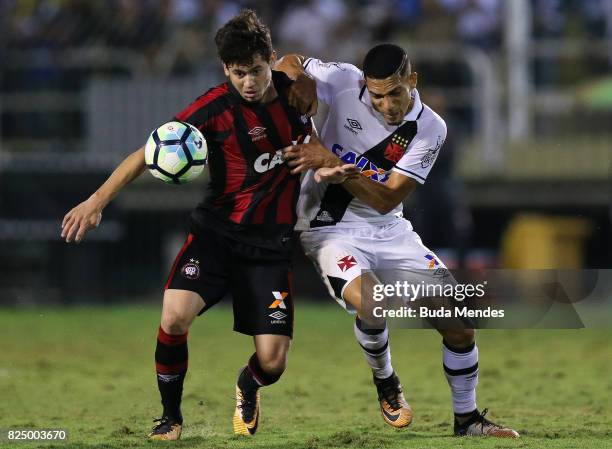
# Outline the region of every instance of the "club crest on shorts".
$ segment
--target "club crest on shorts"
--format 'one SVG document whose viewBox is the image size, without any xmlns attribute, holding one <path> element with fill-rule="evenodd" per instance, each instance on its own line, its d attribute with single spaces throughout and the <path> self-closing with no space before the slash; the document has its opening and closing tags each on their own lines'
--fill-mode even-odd
<svg viewBox="0 0 612 449">
<path fill-rule="evenodd" d="M 338 259 L 338 260 L 337 264 L 341 271 L 344 272 L 356 265 L 357 265 L 357 263 L 355 259 L 352 255 L 347 255 Z"/>
<path fill-rule="evenodd" d="M 187 263 L 182 267 L 181 272 L 184 277 L 188 279 L 194 280 L 199 278 L 200 274 L 199 261 L 194 259 L 190 259 L 188 263 Z"/>
</svg>

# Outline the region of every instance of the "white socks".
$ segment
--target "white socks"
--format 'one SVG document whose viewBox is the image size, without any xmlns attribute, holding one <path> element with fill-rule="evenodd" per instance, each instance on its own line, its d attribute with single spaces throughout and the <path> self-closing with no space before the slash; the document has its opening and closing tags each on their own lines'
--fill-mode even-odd
<svg viewBox="0 0 612 449">
<path fill-rule="evenodd" d="M 354 326 L 355 336 L 363 351 L 367 362 L 372 370 L 375 377 L 381 379 L 385 379 L 389 377 L 393 374 L 393 369 L 391 363 L 391 357 L 388 338 L 389 334 L 386 326 L 382 329 L 363 329 L 361 320 L 357 317 Z"/>
<path fill-rule="evenodd" d="M 459 414 L 465 414 L 473 411 L 477 408 L 476 403 L 476 387 L 478 383 L 478 349 L 475 343 L 466 348 L 452 348 L 443 340 L 443 366 L 447 380 L 451 389 L 454 413 Z"/>
</svg>

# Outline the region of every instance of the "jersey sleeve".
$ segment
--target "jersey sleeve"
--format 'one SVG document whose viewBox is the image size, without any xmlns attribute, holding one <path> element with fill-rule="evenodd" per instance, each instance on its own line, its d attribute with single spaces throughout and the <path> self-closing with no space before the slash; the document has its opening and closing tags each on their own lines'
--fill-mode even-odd
<svg viewBox="0 0 612 449">
<path fill-rule="evenodd" d="M 183 121 L 192 125 L 199 129 L 206 139 L 208 138 L 207 133 L 211 130 L 214 117 L 219 115 L 224 111 L 224 107 L 223 97 L 227 90 L 219 87 L 209 89 L 209 90 L 197 98 L 185 108 L 174 116 L 173 120 Z"/>
<path fill-rule="evenodd" d="M 325 63 L 318 59 L 314 58 L 308 58 L 303 63 L 304 71 L 316 81 L 318 99 L 328 105 L 331 105 L 336 94 L 362 79 L 362 72 L 356 67 L 348 63 L 330 62 Z"/>
<path fill-rule="evenodd" d="M 181 111 L 176 114 L 173 119 L 179 121 L 188 123 L 194 126 L 200 130 L 206 139 L 208 116 L 207 109 L 206 105 L 195 105 L 196 101 L 190 105 Z"/>
<path fill-rule="evenodd" d="M 417 133 L 416 139 L 411 143 L 403 157 L 396 164 L 391 170 L 412 178 L 423 185 L 438 155 L 445 140 L 447 131 L 445 121 L 438 116 L 436 116 L 430 123 L 425 125 L 425 129 L 421 133 Z"/>
</svg>

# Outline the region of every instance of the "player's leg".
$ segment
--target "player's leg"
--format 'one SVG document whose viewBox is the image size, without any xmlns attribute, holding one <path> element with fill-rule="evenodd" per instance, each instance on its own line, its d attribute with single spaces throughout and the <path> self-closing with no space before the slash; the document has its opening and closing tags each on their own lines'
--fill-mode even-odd
<svg viewBox="0 0 612 449">
<path fill-rule="evenodd" d="M 447 380 L 451 390 L 455 420 L 455 433 L 459 435 L 474 434 L 507 437 L 515 437 L 519 434 L 513 430 L 498 426 L 485 419 L 476 407 L 476 387 L 478 383 L 478 350 L 474 339 L 475 333 L 473 329 L 465 328 L 465 323 L 444 321 L 438 330 L 443 338 L 443 366 Z M 451 284 L 456 282 L 439 258 L 423 244 L 419 236 L 414 232 L 410 223 L 404 220 L 400 220 L 388 229 L 383 237 L 394 243 L 381 249 L 379 257 L 386 262 L 384 268 L 397 271 L 397 273 L 389 272 L 393 279 L 385 279 L 385 281 L 396 281 L 403 276 L 415 283 L 423 282 L 428 285 Z"/>
<path fill-rule="evenodd" d="M 234 314 L 234 330 L 254 337 L 255 350 L 244 367 L 239 371 L 236 386 L 236 405 L 233 421 L 234 434 L 253 435 L 257 431 L 260 415 L 260 389 L 273 384 L 279 380 L 285 368 L 293 330 L 293 301 L 290 284 L 291 274 L 289 261 L 265 262 L 243 260 L 235 264 L 236 269 L 233 275 L 232 290 Z"/>
<path fill-rule="evenodd" d="M 237 408 L 233 419 L 234 433 L 245 435 L 251 435 L 256 432 L 260 416 L 260 388 L 274 384 L 279 380 L 285 369 L 287 360 L 287 355 L 290 345 L 290 337 L 283 335 L 262 334 L 254 336 L 255 350 L 247 364 L 239 373 L 236 388 Z"/>
<path fill-rule="evenodd" d="M 478 348 L 475 342 L 475 331 L 471 329 L 458 329 L 440 329 L 439 331 L 443 338 L 443 366 L 447 381 L 451 389 L 454 415 L 454 434 L 462 436 L 489 436 L 505 438 L 518 438 L 519 434 L 515 430 L 493 423 L 484 417 L 487 411 L 479 412 L 476 402 L 476 388 L 478 384 L 479 371 L 478 366 Z"/>
<path fill-rule="evenodd" d="M 189 328 L 195 318 L 204 307 L 204 301 L 198 293 L 186 290 L 168 289 L 164 294 L 161 322 L 158 331 L 155 359 L 158 388 L 160 393 L 163 408 L 162 417 L 151 433 L 150 438 L 157 440 L 175 440 L 180 438 L 183 420 L 180 406 L 182 397 L 183 387 L 188 365 L 188 353 L 187 338 Z"/>
<path fill-rule="evenodd" d="M 373 314 L 363 309 L 372 303 L 368 301 L 362 302 L 362 288 L 366 291 L 373 291 L 368 286 L 378 282 L 373 273 L 365 273 L 351 281 L 343 291 L 343 300 L 354 309 L 357 313 L 354 325 L 354 334 L 364 354 L 366 360 L 371 369 L 375 379 L 385 379 L 390 377 L 393 373 L 393 368 L 391 362 L 391 355 L 389 343 L 389 334 L 385 320 L 372 320 Z"/>
<path fill-rule="evenodd" d="M 404 398 L 400 382 L 392 367 L 388 328 L 384 320 L 375 320 L 371 311 L 372 301 L 362 301 L 362 291 L 372 291 L 372 286 L 378 283 L 376 276 L 369 270 L 372 266 L 369 255 L 361 249 L 369 246 L 368 230 L 358 230 L 352 233 L 346 230 L 341 239 L 332 233 L 320 233 L 314 232 L 302 233 L 301 239 L 306 255 L 310 257 L 331 295 L 346 310 L 357 314 L 354 326 L 354 334 L 368 364 L 371 368 L 383 419 L 390 425 L 399 428 L 408 426 L 412 420 L 412 410 Z M 364 242 L 359 241 L 365 238 Z"/>
<path fill-rule="evenodd" d="M 447 381 L 451 390 L 454 416 L 457 422 L 463 422 L 477 409 L 476 400 L 476 388 L 478 384 L 478 350 L 474 338 L 474 329 L 438 329 L 442 337 L 443 367 Z"/>
<path fill-rule="evenodd" d="M 255 352 L 251 357 L 247 366 L 255 382 L 260 386 L 268 386 L 278 381 L 283 373 L 286 367 L 288 351 L 290 347 L 291 341 L 290 337 L 283 335 L 263 334 L 254 336 Z"/>
<path fill-rule="evenodd" d="M 336 234 L 328 233 L 306 232 L 301 235 L 302 245 L 306 254 L 313 262 L 318 272 L 332 297 L 346 310 L 357 315 L 354 327 L 354 333 L 375 378 L 388 378 L 393 373 L 388 338 L 388 331 L 384 320 L 375 320 L 370 309 L 373 301 L 362 301 L 362 291 L 372 291 L 372 286 L 378 283 L 376 276 L 370 271 L 371 265 L 368 255 L 361 250 L 362 246 L 359 241 L 361 230 L 351 235 L 350 229 L 346 231 L 341 240 Z"/>
<path fill-rule="evenodd" d="M 183 420 L 180 406 L 184 382 L 188 365 L 188 352 L 187 341 L 188 331 L 196 316 L 211 307 L 222 298 L 227 288 L 227 277 L 223 250 L 215 233 L 210 230 L 203 240 L 190 233 L 185 243 L 179 252 L 172 267 L 165 289 L 160 325 L 158 331 L 155 359 L 158 386 L 163 407 L 162 417 L 150 433 L 150 438 L 156 440 L 177 440 L 180 436 Z"/>
<path fill-rule="evenodd" d="M 373 380 L 376 387 L 382 415 L 385 422 L 393 427 L 400 428 L 406 427 L 412 422 L 413 416 L 412 409 L 405 399 L 400 381 L 392 366 L 388 329 L 385 320 L 375 320 L 373 314 L 370 309 L 373 304 L 371 300 L 362 301 L 362 292 L 372 292 L 372 286 L 379 282 L 373 273 L 368 272 L 352 280 L 343 291 L 343 300 L 358 312 L 354 325 L 354 334 L 373 373 Z"/>
</svg>

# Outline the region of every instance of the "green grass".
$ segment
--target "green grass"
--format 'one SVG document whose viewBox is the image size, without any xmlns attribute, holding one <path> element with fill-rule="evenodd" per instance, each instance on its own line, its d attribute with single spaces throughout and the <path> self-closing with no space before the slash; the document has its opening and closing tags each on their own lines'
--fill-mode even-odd
<svg viewBox="0 0 612 449">
<path fill-rule="evenodd" d="M 190 368 L 185 387 L 183 411 L 186 421 L 182 440 L 177 444 L 147 442 L 143 437 L 160 411 L 153 365 L 153 356 L 159 309 L 151 306 L 25 310 L 0 309 L 2 356 L 0 363 L 0 428 L 66 428 L 71 436 L 68 443 L 38 444 L 42 447 L 73 448 L 172 447 L 298 449 L 349 448 L 612 448 L 611 412 L 612 399 L 612 332 L 608 330 L 554 331 L 481 331 L 478 335 L 481 372 L 478 398 L 479 407 L 489 407 L 493 419 L 513 425 L 524 437 L 517 441 L 451 437 L 450 395 L 441 367 L 440 339 L 433 331 L 393 329 L 391 342 L 394 365 L 400 375 L 416 417 L 409 431 L 398 432 L 385 425 L 380 417 L 370 375 L 352 333 L 352 319 L 338 307 L 298 304 L 296 330 L 287 371 L 279 383 L 262 391 L 262 419 L 257 437 L 249 439 L 232 437 L 231 424 L 235 375 L 252 352 L 251 339 L 231 331 L 231 310 L 220 307 L 197 319 L 190 333 Z M 36 443 L 5 443 L 0 448 L 35 447 Z"/>
</svg>

